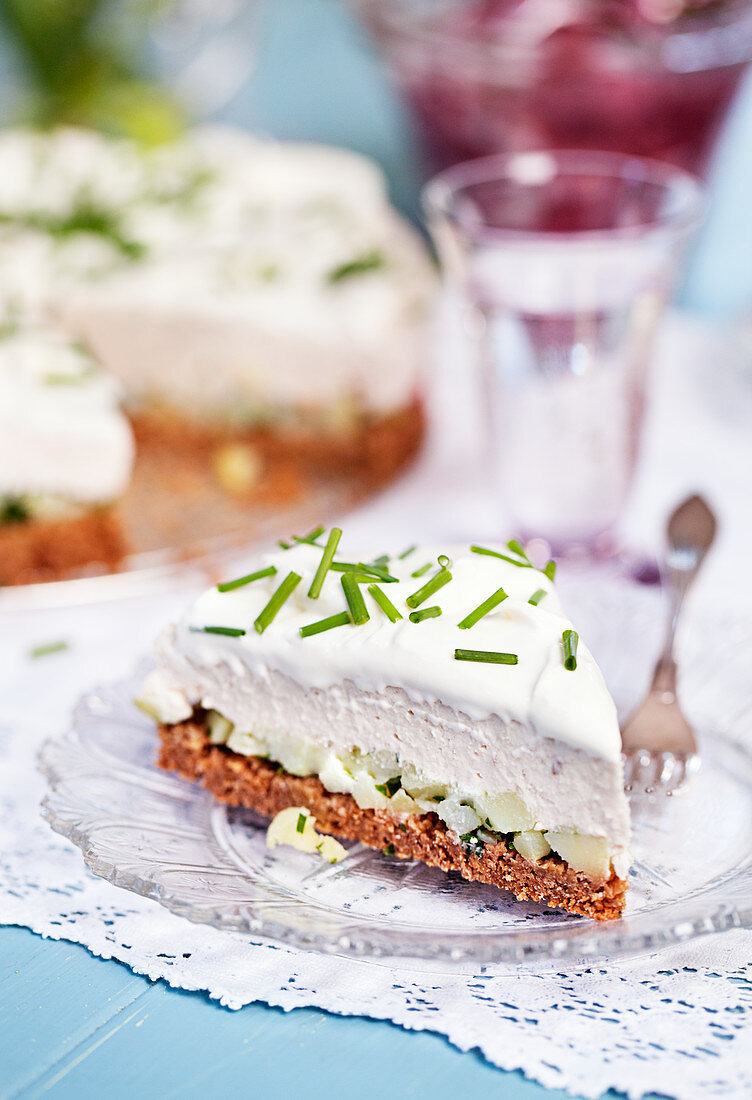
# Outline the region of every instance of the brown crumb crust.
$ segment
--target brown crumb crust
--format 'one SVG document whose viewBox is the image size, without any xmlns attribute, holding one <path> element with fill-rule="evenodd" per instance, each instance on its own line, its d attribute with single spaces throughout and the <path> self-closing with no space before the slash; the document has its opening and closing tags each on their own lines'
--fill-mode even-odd
<svg viewBox="0 0 752 1100">
<path fill-rule="evenodd" d="M 424 434 L 425 420 L 422 402 L 416 401 L 387 417 L 363 416 L 357 420 L 352 430 L 339 433 L 307 432 L 290 428 L 222 428 L 189 420 L 173 410 L 156 408 L 132 413 L 131 420 L 138 447 L 147 446 L 152 453 L 163 450 L 169 461 L 186 452 L 210 464 L 219 447 L 230 442 L 240 442 L 251 446 L 262 460 L 267 478 L 280 469 L 287 475 L 296 469 L 302 482 L 307 474 L 337 474 L 358 475 L 369 485 L 376 486 L 392 477 L 416 455 Z"/>
<path fill-rule="evenodd" d="M 199 782 L 223 803 L 250 808 L 270 817 L 291 806 L 306 806 L 316 818 L 318 830 L 346 839 L 357 840 L 374 849 L 393 848 L 395 856 L 406 859 L 417 859 L 446 871 L 458 871 L 464 879 L 483 882 L 511 892 L 520 900 L 538 901 L 598 920 L 618 919 L 624 909 L 626 884 L 612 873 L 607 882 L 595 883 L 554 855 L 533 864 L 501 842 L 487 845 L 476 855 L 456 838 L 436 814 L 396 816 L 382 810 L 362 810 L 350 795 L 329 793 L 316 777 L 295 777 L 270 762 L 254 757 L 245 757 L 209 743 L 204 716 L 199 711 L 193 719 L 175 725 L 160 725 L 161 748 L 158 761 L 160 767 Z"/>
<path fill-rule="evenodd" d="M 89 565 L 96 565 L 98 571 L 111 572 L 118 567 L 126 551 L 126 547 L 119 520 L 113 508 L 97 508 L 75 517 L 51 521 L 28 521 L 0 526 L 0 585 L 7 586 L 66 579 Z"/>
</svg>

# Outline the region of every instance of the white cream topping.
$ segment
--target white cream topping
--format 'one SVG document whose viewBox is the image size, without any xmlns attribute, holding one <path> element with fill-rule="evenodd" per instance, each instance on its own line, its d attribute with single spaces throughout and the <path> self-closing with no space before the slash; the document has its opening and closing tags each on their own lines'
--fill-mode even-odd
<svg viewBox="0 0 752 1100">
<path fill-rule="evenodd" d="M 390 559 L 389 568 L 399 581 L 380 585 L 404 617 L 393 625 L 361 585 L 371 617 L 365 625 L 338 628 L 301 639 L 299 628 L 346 609 L 340 573 L 328 572 L 320 598 L 311 600 L 307 595 L 322 549 L 303 544 L 264 557 L 259 566 L 276 565 L 277 575 L 222 594 L 215 587 L 202 594 L 178 624 L 176 641 L 180 651 L 207 666 L 228 660 L 237 670 L 275 668 L 308 687 L 325 687 L 348 680 L 362 689 L 378 691 L 400 685 L 410 697 L 421 702 L 439 700 L 476 720 L 495 715 L 532 725 L 539 733 L 611 761 L 619 760 L 620 740 L 615 707 L 592 656 L 581 640 L 577 654 L 578 668 L 572 673 L 563 668 L 562 632 L 573 627 L 563 611 L 552 582 L 535 568 L 523 568 L 459 547 L 417 549 L 404 560 Z M 442 616 L 412 624 L 405 601 L 438 570 L 437 559 L 442 552 L 450 556 L 452 580 L 421 606 L 440 605 Z M 256 633 L 252 624 L 277 586 L 290 570 L 304 577 L 264 634 Z M 455 648 L 509 652 L 519 657 L 514 666 L 455 661 Z M 458 622 L 501 586 L 509 597 L 470 629 L 459 629 Z M 239 639 L 195 631 L 206 625 L 245 629 L 247 633 Z M 527 603 L 537 588 L 547 592 L 537 607 Z M 422 578 L 414 579 L 411 572 L 431 561 L 431 568 Z M 335 560 L 348 560 L 341 551 Z"/>
<path fill-rule="evenodd" d="M 86 352 L 72 344 L 64 335 L 47 328 L 23 328 L 0 339 L 0 495 L 46 495 L 81 504 L 108 502 L 118 497 L 127 486 L 132 466 L 134 447 L 130 426 L 118 406 L 118 387 L 101 373 Z"/>
</svg>

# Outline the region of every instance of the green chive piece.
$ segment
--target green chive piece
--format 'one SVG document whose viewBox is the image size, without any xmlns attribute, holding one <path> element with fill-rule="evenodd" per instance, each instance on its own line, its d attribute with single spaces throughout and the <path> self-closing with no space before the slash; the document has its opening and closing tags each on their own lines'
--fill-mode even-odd
<svg viewBox="0 0 752 1100">
<path fill-rule="evenodd" d="M 415 624 L 429 618 L 439 617 L 442 613 L 442 609 L 437 605 L 435 605 L 430 607 L 411 612 L 408 619 Z"/>
<path fill-rule="evenodd" d="M 246 634 L 246 630 L 241 628 L 218 626 L 204 626 L 202 627 L 190 627 L 191 632 L 195 632 L 213 634 L 231 637 L 241 637 Z"/>
<path fill-rule="evenodd" d="M 510 665 L 518 665 L 518 655 L 511 653 L 492 651 L 473 650 L 461 649 L 455 649 L 454 656 L 455 660 Z"/>
<path fill-rule="evenodd" d="M 254 622 L 254 628 L 260 635 L 264 632 L 274 619 L 281 608 L 303 577 L 291 571 L 275 591 Z"/>
<path fill-rule="evenodd" d="M 393 843 L 389 843 L 383 850 L 383 854 L 387 856 L 395 856 L 395 847 Z"/>
<path fill-rule="evenodd" d="M 383 566 L 376 564 L 367 564 L 359 562 L 357 565 L 358 572 L 363 572 L 376 578 L 385 583 L 397 583 L 399 579 L 389 574 L 391 573 Z"/>
<path fill-rule="evenodd" d="M 472 552 L 482 555 L 486 555 L 494 557 L 504 561 L 517 567 L 532 568 L 532 563 L 526 560 L 521 561 L 499 552 L 486 548 L 473 545 L 470 548 Z"/>
<path fill-rule="evenodd" d="M 284 550 L 288 550 L 291 548 L 291 544 L 282 540 L 277 540 L 277 546 Z"/>
<path fill-rule="evenodd" d="M 536 607 L 541 601 L 544 598 L 548 595 L 548 591 L 543 589 L 537 589 L 529 599 L 528 603 Z"/>
<path fill-rule="evenodd" d="M 556 564 L 554 560 L 549 560 L 543 570 L 543 572 L 549 580 L 554 581 L 556 570 Z"/>
<path fill-rule="evenodd" d="M 70 648 L 70 644 L 66 639 L 52 642 L 40 644 L 30 649 L 27 656 L 34 659 L 43 657 L 64 651 Z"/>
<path fill-rule="evenodd" d="M 309 598 L 318 598 L 320 594 L 327 573 L 330 567 L 342 534 L 341 528 L 332 528 L 330 533 L 315 575 L 308 592 Z"/>
<path fill-rule="evenodd" d="M 399 776 L 390 778 L 383 784 L 376 784 L 375 789 L 384 796 L 390 798 L 401 788 L 401 779 Z"/>
<path fill-rule="evenodd" d="M 419 578 L 423 576 L 430 570 L 432 566 L 432 562 L 427 562 L 425 565 L 414 571 L 410 574 L 414 578 Z"/>
<path fill-rule="evenodd" d="M 304 832 L 307 820 L 307 814 L 303 813 L 299 813 L 296 825 L 296 829 L 297 833 L 301 834 Z"/>
<path fill-rule="evenodd" d="M 392 623 L 396 622 L 403 617 L 385 593 L 375 584 L 370 584 L 367 590 L 384 613 Z"/>
<path fill-rule="evenodd" d="M 362 577 L 366 577 L 372 580 L 377 580 L 387 583 L 397 583 L 398 579 L 388 573 L 385 568 L 374 564 L 343 562 L 332 562 L 330 568 L 334 572 L 358 574 Z"/>
<path fill-rule="evenodd" d="M 517 539 L 512 539 L 507 542 L 507 548 L 518 556 L 526 561 L 529 561 L 528 556 L 522 544 Z"/>
<path fill-rule="evenodd" d="M 451 568 L 451 559 L 447 555 L 441 554 L 443 555 L 439 555 L 437 561 L 439 566 L 443 568 Z"/>
<path fill-rule="evenodd" d="M 329 284 L 335 284 L 353 276 L 377 270 L 383 267 L 386 262 L 383 252 L 373 249 L 331 269 L 327 275 L 326 280 Z"/>
<path fill-rule="evenodd" d="M 230 581 L 221 583 L 217 585 L 217 590 L 222 593 L 234 590 L 260 579 L 271 576 L 276 575 L 277 571 L 276 567 L 272 565 L 266 568 Z"/>
<path fill-rule="evenodd" d="M 476 608 L 467 615 L 458 625 L 460 629 L 468 629 L 473 626 L 481 619 L 506 599 L 508 595 L 503 588 L 499 588 Z"/>
<path fill-rule="evenodd" d="M 384 554 L 377 557 L 373 559 L 373 566 L 384 568 L 387 566 L 390 559 L 389 555 Z"/>
<path fill-rule="evenodd" d="M 305 536 L 292 536 L 293 540 L 298 543 L 305 544 L 318 545 L 316 540 L 324 533 L 325 529 L 322 525 L 314 529 Z"/>
<path fill-rule="evenodd" d="M 399 560 L 404 560 L 409 556 L 417 549 L 417 545 L 413 544 L 397 556 Z"/>
<path fill-rule="evenodd" d="M 371 619 L 356 577 L 353 573 L 345 573 L 341 578 L 341 582 L 352 620 L 355 625 L 362 625 Z"/>
<path fill-rule="evenodd" d="M 407 606 L 413 608 L 417 607 L 441 588 L 452 580 L 452 574 L 446 567 L 442 566 L 436 574 L 424 585 L 418 590 L 406 599 Z"/>
<path fill-rule="evenodd" d="M 302 638 L 310 637 L 337 627 L 349 625 L 352 621 L 348 612 L 344 611 L 300 628 L 299 633 Z"/>
<path fill-rule="evenodd" d="M 564 654 L 564 666 L 567 671 L 574 671 L 577 667 L 577 651 L 579 639 L 578 634 L 574 631 L 570 629 L 563 632 L 562 637 L 562 643 Z"/>
</svg>

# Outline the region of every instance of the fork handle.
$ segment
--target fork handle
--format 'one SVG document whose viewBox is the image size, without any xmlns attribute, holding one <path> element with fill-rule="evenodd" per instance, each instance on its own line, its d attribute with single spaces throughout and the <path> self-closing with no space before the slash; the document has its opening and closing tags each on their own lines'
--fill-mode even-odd
<svg viewBox="0 0 752 1100">
<path fill-rule="evenodd" d="M 668 571 L 668 585 L 670 597 L 668 618 L 663 647 L 654 670 L 651 689 L 676 694 L 677 667 L 673 657 L 676 631 L 680 615 L 686 595 L 698 571 L 702 560 L 701 558 L 686 569 L 671 567 Z"/>
</svg>

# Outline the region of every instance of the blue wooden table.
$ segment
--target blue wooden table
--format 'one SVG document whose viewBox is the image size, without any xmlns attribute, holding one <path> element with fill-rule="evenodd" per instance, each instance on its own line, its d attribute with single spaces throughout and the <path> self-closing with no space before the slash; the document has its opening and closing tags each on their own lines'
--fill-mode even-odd
<svg viewBox="0 0 752 1100">
<path fill-rule="evenodd" d="M 545 1090 L 516 1074 L 499 1072 L 474 1053 L 461 1054 L 437 1035 L 406 1032 L 388 1023 L 332 1016 L 310 1008 L 286 1013 L 256 1004 L 234 1013 L 218 1007 L 201 995 L 176 991 L 137 976 L 121 964 L 93 959 L 82 947 L 42 940 L 25 929 L 1 928 L 0 941 L 0 1096 L 109 1097 L 248 1095 L 258 1100 L 279 1096 L 377 1099 L 390 1090 L 397 1096 L 451 1100 L 470 1095 L 525 1100 L 553 1100 L 566 1094 Z M 362 39 L 335 0 L 272 0 L 262 7 L 264 48 L 253 84 L 224 112 L 228 119 L 285 137 L 305 137 L 349 145 L 375 156 L 387 168 L 399 204 L 415 213 L 417 172 L 410 151 L 409 129 Z M 728 317 L 744 309 L 752 314 L 752 84 L 750 80 L 726 135 L 713 182 L 715 200 L 708 226 L 699 243 L 684 291 L 685 304 Z"/>
</svg>

